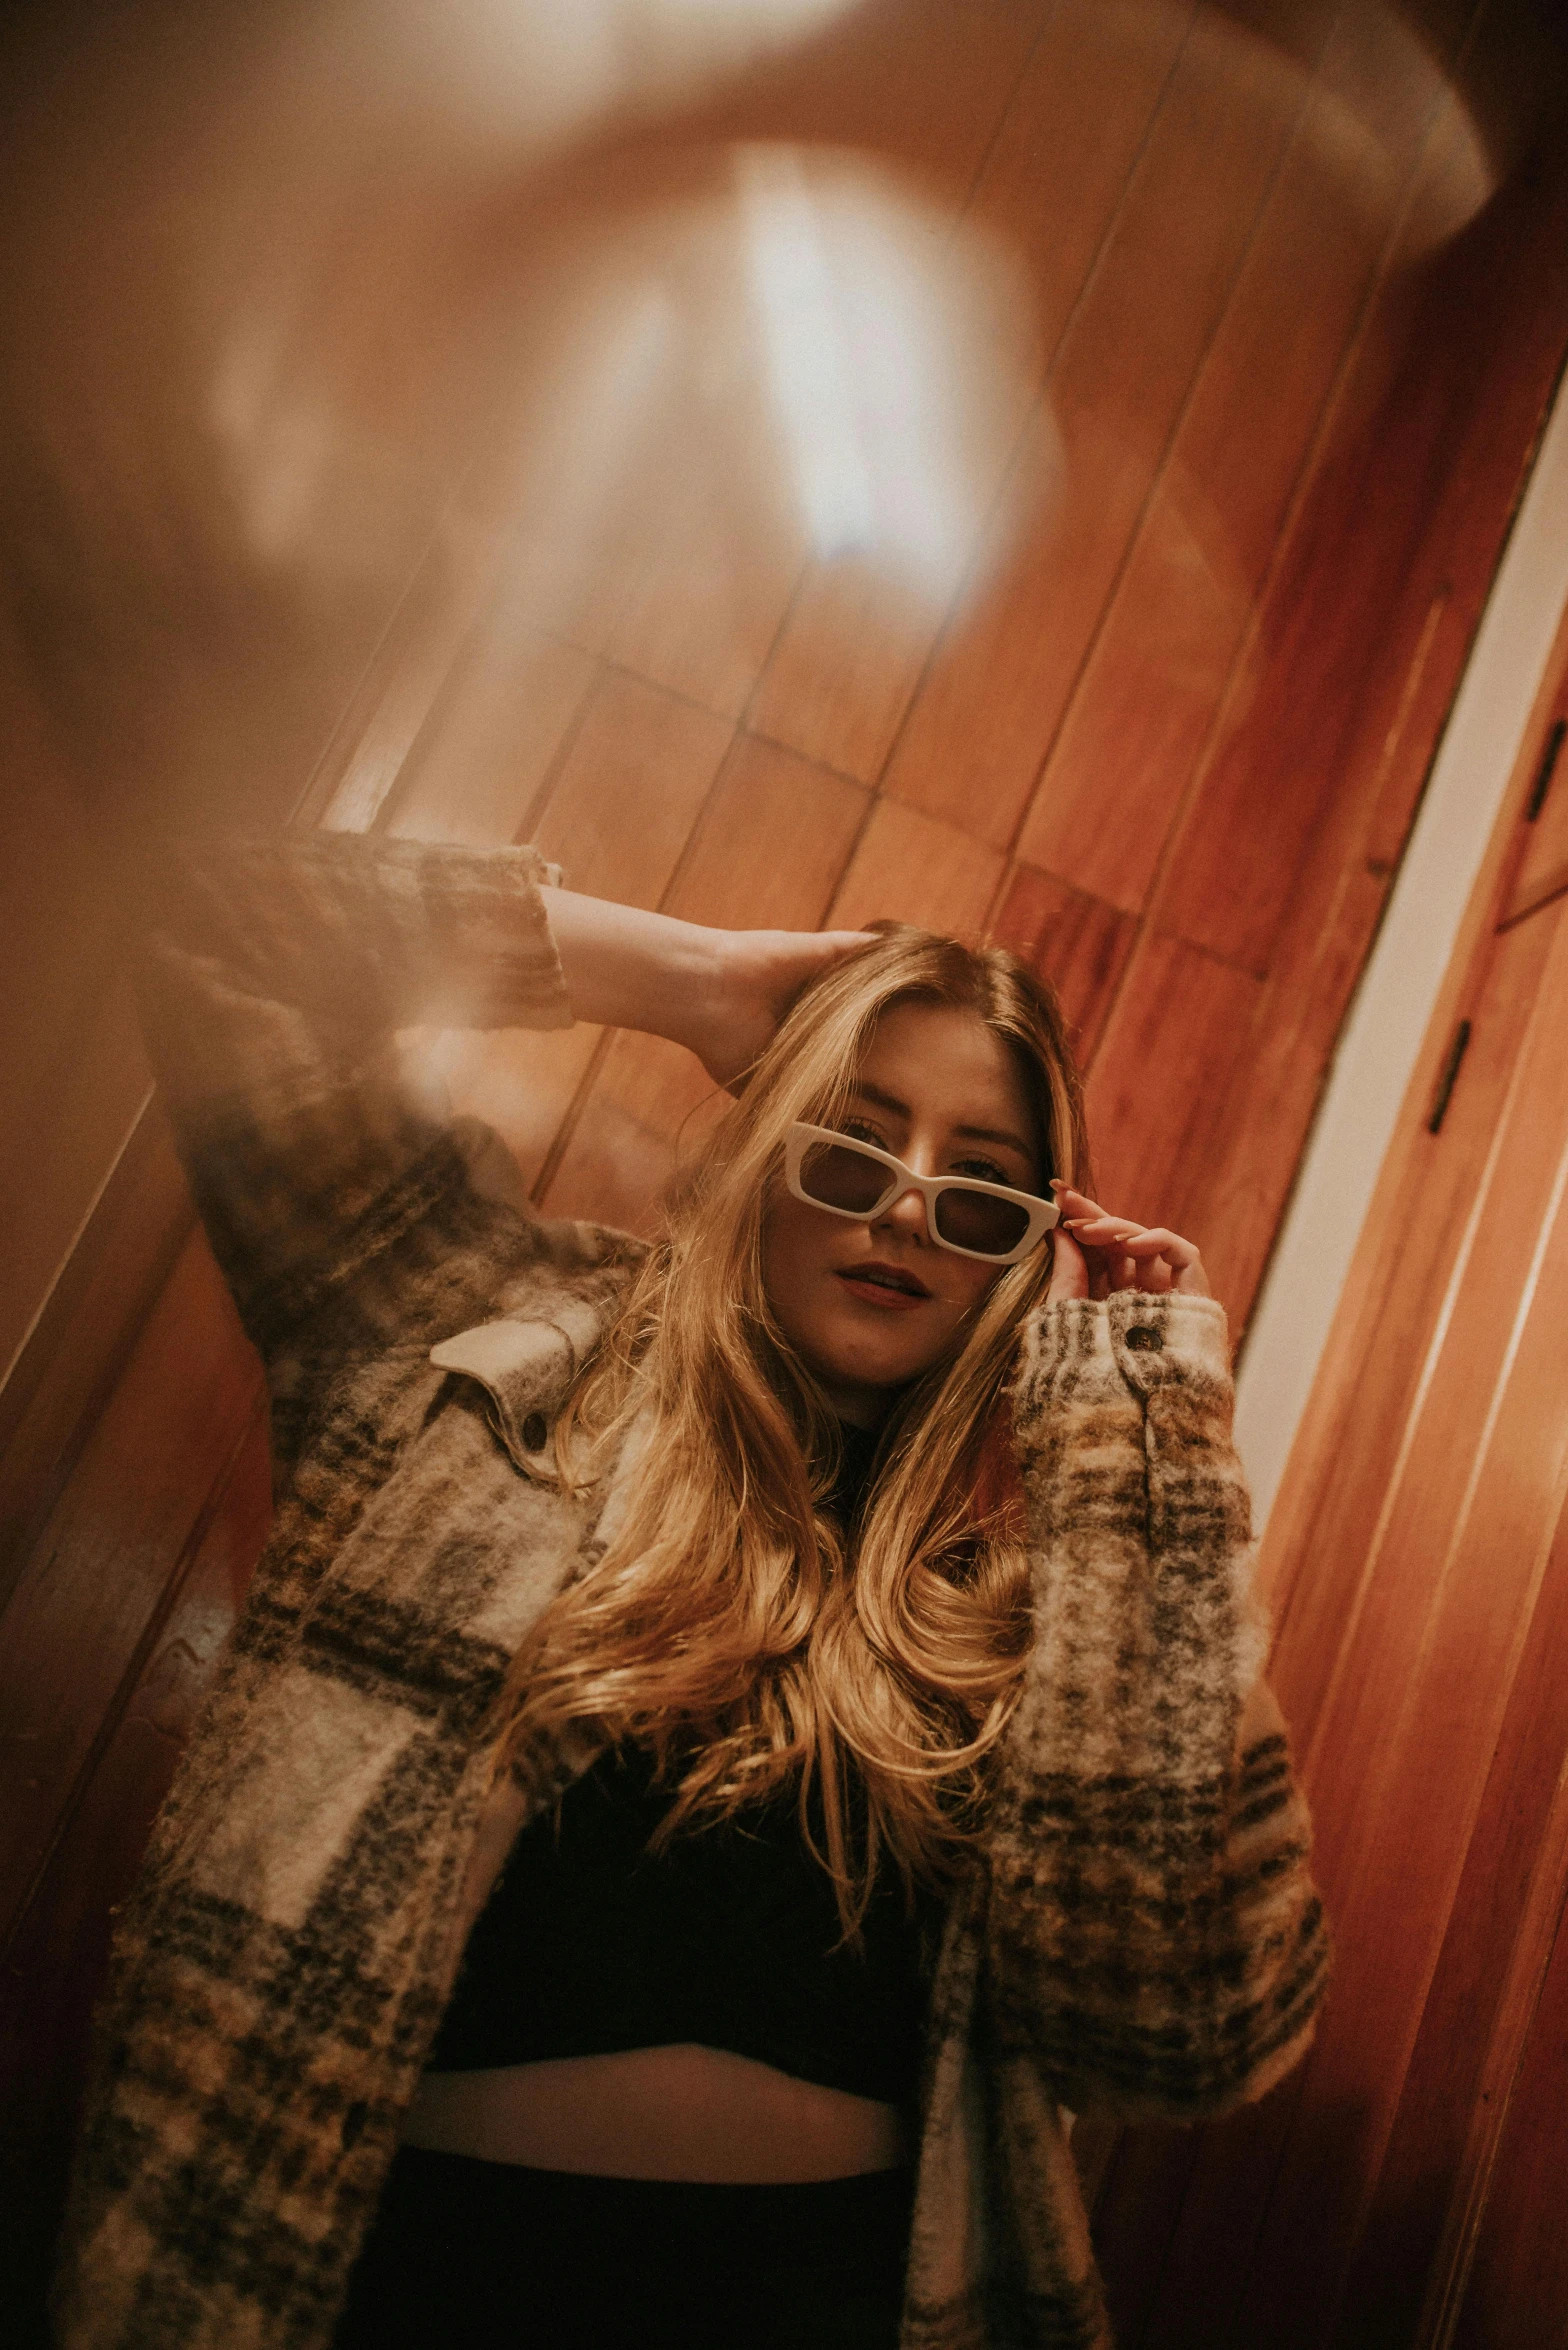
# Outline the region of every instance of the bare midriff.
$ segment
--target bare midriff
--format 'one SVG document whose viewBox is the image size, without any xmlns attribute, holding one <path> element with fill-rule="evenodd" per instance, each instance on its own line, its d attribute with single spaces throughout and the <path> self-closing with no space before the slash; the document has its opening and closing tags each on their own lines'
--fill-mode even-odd
<svg viewBox="0 0 1568 2350">
<path fill-rule="evenodd" d="M 404 2125 L 404 2142 L 425 2149 L 556 2171 L 637 2179 L 733 2184 L 805 2183 L 898 2168 L 909 2159 L 908 2129 L 897 2106 L 795 2078 L 756 2060 L 721 2049 L 684 2044 L 425 2075 Z"/>
</svg>

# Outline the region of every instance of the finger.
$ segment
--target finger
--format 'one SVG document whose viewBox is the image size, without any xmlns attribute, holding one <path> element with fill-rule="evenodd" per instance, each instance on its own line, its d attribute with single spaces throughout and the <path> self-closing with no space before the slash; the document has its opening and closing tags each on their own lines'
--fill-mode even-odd
<svg viewBox="0 0 1568 2350">
<path fill-rule="evenodd" d="M 1084 1193 L 1075 1189 L 1060 1178 L 1053 1178 L 1049 1187 L 1061 1212 L 1064 1221 L 1076 1218 L 1097 1216 L 1103 1212 L 1097 1203 Z"/>
<path fill-rule="evenodd" d="M 1047 1306 L 1067 1300 L 1086 1298 L 1091 1294 L 1089 1268 L 1082 1250 L 1072 1236 L 1059 1227 L 1055 1237 L 1053 1260 L 1046 1296 Z"/>
<path fill-rule="evenodd" d="M 1128 1248 L 1161 1254 L 1175 1269 L 1197 1261 L 1199 1253 L 1195 1245 L 1165 1228 L 1139 1228 L 1136 1239 L 1129 1238 L 1125 1243 Z"/>
<path fill-rule="evenodd" d="M 1197 1247 L 1181 1236 L 1160 1228 L 1145 1231 L 1122 1244 L 1142 1267 L 1141 1284 L 1159 1294 L 1177 1293 L 1209 1296 L 1213 1294 Z"/>
</svg>

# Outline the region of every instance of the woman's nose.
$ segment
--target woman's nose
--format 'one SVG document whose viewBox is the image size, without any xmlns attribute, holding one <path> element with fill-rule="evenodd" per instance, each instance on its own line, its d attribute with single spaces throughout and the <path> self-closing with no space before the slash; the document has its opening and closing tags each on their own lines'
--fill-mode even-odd
<svg viewBox="0 0 1568 2350">
<path fill-rule="evenodd" d="M 917 1189 L 909 1188 L 897 1196 L 877 1219 L 878 1223 L 888 1224 L 907 1236 L 922 1240 L 928 1238 L 928 1230 L 924 1197 Z"/>
</svg>

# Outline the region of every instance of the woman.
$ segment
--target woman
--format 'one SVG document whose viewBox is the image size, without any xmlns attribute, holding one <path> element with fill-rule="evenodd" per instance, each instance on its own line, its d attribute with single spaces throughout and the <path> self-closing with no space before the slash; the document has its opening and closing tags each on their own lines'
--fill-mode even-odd
<svg viewBox="0 0 1568 2350">
<path fill-rule="evenodd" d="M 481 852 L 321 836 L 182 855 L 160 883 L 142 975 L 148 1026 L 203 1216 L 270 1377 L 279 1501 L 275 1533 L 122 1923 L 60 2302 L 66 2344 L 354 2344 L 1090 2345 L 1108 2340 L 1060 2107 L 1186 2118 L 1262 2092 L 1305 2046 L 1325 1969 L 1324 1932 L 1246 1580 L 1246 1499 L 1231 1447 L 1224 1324 L 1190 1243 L 1103 1214 L 1086 1195 L 1080 1098 L 1050 1001 L 1017 966 L 920 935 L 720 934 L 571 896 L 530 851 Z M 578 1015 L 676 1038 L 739 1090 L 655 1247 L 529 1216 L 493 1137 L 447 1124 L 402 1076 L 393 1032 L 418 1021 L 559 1025 Z"/>
</svg>

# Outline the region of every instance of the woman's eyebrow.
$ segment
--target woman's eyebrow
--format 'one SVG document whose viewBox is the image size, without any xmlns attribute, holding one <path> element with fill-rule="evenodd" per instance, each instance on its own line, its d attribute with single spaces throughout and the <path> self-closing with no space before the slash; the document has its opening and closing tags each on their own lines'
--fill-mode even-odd
<svg viewBox="0 0 1568 2350">
<path fill-rule="evenodd" d="M 1028 1159 L 1033 1160 L 1033 1147 L 1011 1130 L 996 1129 L 970 1124 L 960 1124 L 952 1130 L 955 1136 L 1007 1145 Z M 869 1081 L 857 1078 L 852 1089 L 853 1093 L 870 1104 L 907 1120 L 912 1114 L 909 1105 Z"/>
</svg>

